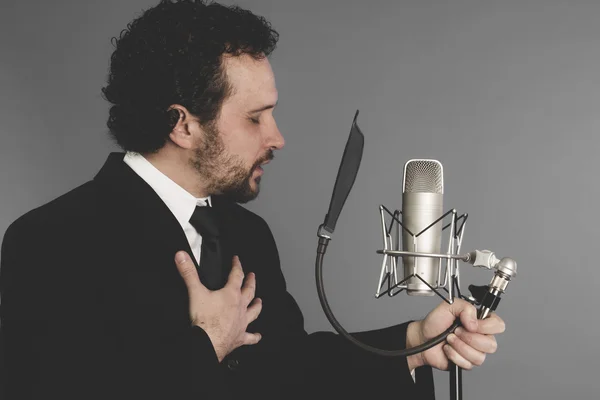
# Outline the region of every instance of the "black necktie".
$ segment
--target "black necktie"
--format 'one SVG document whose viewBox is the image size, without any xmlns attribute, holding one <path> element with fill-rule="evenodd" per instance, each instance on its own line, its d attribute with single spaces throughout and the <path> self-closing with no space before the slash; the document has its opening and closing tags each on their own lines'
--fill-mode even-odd
<svg viewBox="0 0 600 400">
<path fill-rule="evenodd" d="M 219 290 L 222 286 L 222 263 L 221 248 L 219 240 L 219 233 L 218 222 L 213 208 L 209 206 L 197 206 L 190 220 L 191 224 L 202 237 L 201 253 L 199 267 L 199 275 L 202 282 L 209 290 Z"/>
</svg>

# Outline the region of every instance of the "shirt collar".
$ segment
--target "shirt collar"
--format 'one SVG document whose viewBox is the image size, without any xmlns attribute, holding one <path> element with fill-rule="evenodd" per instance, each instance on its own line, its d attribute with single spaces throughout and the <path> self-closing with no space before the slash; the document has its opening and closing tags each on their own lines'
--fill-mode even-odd
<svg viewBox="0 0 600 400">
<path fill-rule="evenodd" d="M 212 205 L 211 197 L 197 198 L 173 181 L 159 170 L 144 157 L 140 154 L 132 152 L 127 152 L 123 161 L 147 183 L 157 194 L 163 201 L 183 228 L 188 223 L 196 207 L 199 206 Z"/>
</svg>

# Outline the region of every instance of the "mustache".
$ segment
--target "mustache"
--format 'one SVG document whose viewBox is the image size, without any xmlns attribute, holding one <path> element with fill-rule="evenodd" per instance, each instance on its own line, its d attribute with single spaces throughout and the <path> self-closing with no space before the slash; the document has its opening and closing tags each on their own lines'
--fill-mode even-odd
<svg viewBox="0 0 600 400">
<path fill-rule="evenodd" d="M 273 150 L 269 150 L 264 154 L 266 155 L 262 156 L 259 160 L 257 160 L 253 166 L 252 170 L 256 169 L 257 168 L 262 164 L 268 161 L 270 161 L 274 159 L 274 154 Z"/>
</svg>

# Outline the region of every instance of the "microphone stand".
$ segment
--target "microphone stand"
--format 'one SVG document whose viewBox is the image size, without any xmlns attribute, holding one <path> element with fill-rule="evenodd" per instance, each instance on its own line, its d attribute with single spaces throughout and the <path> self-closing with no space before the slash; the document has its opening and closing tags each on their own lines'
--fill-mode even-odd
<svg viewBox="0 0 600 400">
<path fill-rule="evenodd" d="M 450 400 L 462 400 L 462 368 L 450 361 L 449 360 L 450 396 Z M 454 283 L 449 286 L 449 299 L 450 303 L 454 303 L 454 291 L 452 290 Z"/>
<path fill-rule="evenodd" d="M 450 363 L 450 400 L 462 400 L 462 368 L 451 362 Z"/>
<path fill-rule="evenodd" d="M 450 400 L 463 400 L 462 391 L 462 368 L 450 361 L 449 362 L 450 393 Z M 460 291 L 460 286 L 458 280 L 458 270 L 455 264 L 456 260 L 452 260 L 451 266 L 452 266 L 455 272 L 451 275 L 453 278 L 451 284 L 449 285 L 448 292 L 449 300 L 451 304 L 454 302 L 454 285 L 456 284 L 457 291 Z"/>
<path fill-rule="evenodd" d="M 462 368 L 450 361 L 449 360 L 450 386 L 450 400 L 462 400 Z M 451 305 L 454 301 L 454 287 L 455 279 L 458 279 L 455 272 L 451 274 L 452 280 L 449 286 L 448 291 L 448 295 Z M 456 271 L 454 263 L 454 259 L 450 264 L 453 270 Z M 459 287 L 458 283 L 456 287 Z"/>
<path fill-rule="evenodd" d="M 450 383 L 450 400 L 462 400 L 462 368 L 450 361 L 449 363 Z M 451 268 L 451 281 L 448 290 L 448 295 L 450 304 L 454 303 L 454 285 L 456 284 L 457 290 L 459 288 L 456 261 L 455 259 L 451 259 L 449 264 Z M 466 216 L 461 229 L 461 239 L 464 226 L 464 222 L 466 222 Z M 453 217 L 453 223 L 455 220 Z"/>
<path fill-rule="evenodd" d="M 405 227 L 399 218 L 403 213 L 398 209 L 393 213 L 383 205 L 379 206 L 382 225 L 382 232 L 384 236 L 384 249 L 377 252 L 384 255 L 378 289 L 376 296 L 377 298 L 387 293 L 393 297 L 409 287 L 405 285 L 409 278 L 417 278 L 428 286 L 434 292 L 449 304 L 454 302 L 456 291 L 459 298 L 465 298 L 460 294 L 459 271 L 457 264 L 458 260 L 466 261 L 467 257 L 459 254 L 467 217 L 466 213 L 457 218 L 457 211 L 453 209 L 448 211 L 421 231 L 415 234 Z M 392 239 L 391 234 L 392 227 L 396 222 L 396 238 L 399 239 L 401 227 L 415 239 L 422 234 L 444 220 L 449 214 L 452 214 L 450 223 L 443 227 L 443 231 L 450 227 L 448 254 L 432 254 L 404 251 L 391 250 Z M 449 277 L 448 288 L 444 287 L 448 294 L 448 298 L 433 287 L 418 274 L 414 273 L 400 282 L 397 281 L 396 267 L 397 263 L 396 258 L 401 255 L 406 255 L 418 257 L 430 257 L 440 259 L 440 267 L 442 258 L 447 260 L 444 282 Z M 450 382 L 450 400 L 462 400 L 462 368 L 451 362 L 449 364 Z M 393 219 L 388 229 L 385 223 L 384 210 Z M 388 281 L 388 290 L 381 292 L 382 286 Z M 391 256 L 391 267 L 388 268 L 388 256 Z M 395 279 L 393 287 L 390 281 L 393 275 Z M 437 281 L 441 281 L 441 268 Z M 393 292 L 393 289 L 399 287 L 399 291 Z M 473 303 L 468 297 L 466 300 Z M 462 219 L 462 225 L 458 225 Z M 396 241 L 398 247 L 400 242 Z"/>
<path fill-rule="evenodd" d="M 383 205 L 379 206 L 381 220 L 384 249 L 376 252 L 383 255 L 382 266 L 376 298 L 387 294 L 392 297 L 407 289 L 407 283 L 409 279 L 414 278 L 418 279 L 449 304 L 453 303 L 456 296 L 476 306 L 480 306 L 477 316 L 478 319 L 485 319 L 491 311 L 495 310 L 500 300 L 500 296 L 505 290 L 509 282 L 516 274 L 517 266 L 515 260 L 508 258 L 497 259 L 494 254 L 488 250 L 481 251 L 477 250 L 464 254 L 459 254 L 468 213 L 458 217 L 455 209 L 450 210 L 421 231 L 416 234 L 407 229 L 399 218 L 403 213 L 398 209 L 393 213 Z M 407 231 L 415 239 L 436 224 L 441 223 L 451 213 L 451 222 L 442 227 L 442 231 L 450 228 L 448 250 L 446 254 L 438 254 L 396 250 L 392 244 L 393 240 L 391 232 L 396 222 L 396 248 L 399 248 L 400 227 Z M 440 268 L 437 282 L 445 282 L 435 288 L 415 272 L 398 282 L 397 269 L 397 258 L 403 256 L 436 258 L 440 259 Z M 469 263 L 476 267 L 481 267 L 491 270 L 495 270 L 495 275 L 490 284 L 486 286 L 469 285 L 472 296 L 468 297 L 463 296 L 460 291 L 460 275 L 457 261 Z M 450 400 L 462 400 L 462 369 L 451 361 L 449 365 L 450 389 Z M 443 280 L 441 274 L 441 262 L 445 258 L 447 263 Z M 386 227 L 384 211 L 392 218 L 390 226 Z M 443 287 L 448 294 L 448 299 L 436 288 Z M 381 291 L 387 282 L 387 290 Z M 458 327 L 457 322 L 451 331 Z"/>
</svg>

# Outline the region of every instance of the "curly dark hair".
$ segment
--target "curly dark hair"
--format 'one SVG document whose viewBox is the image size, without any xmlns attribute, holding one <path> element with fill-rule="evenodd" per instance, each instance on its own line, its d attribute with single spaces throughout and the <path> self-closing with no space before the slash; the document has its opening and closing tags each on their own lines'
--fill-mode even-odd
<svg viewBox="0 0 600 400">
<path fill-rule="evenodd" d="M 218 117 L 223 102 L 232 92 L 222 65 L 222 55 L 227 54 L 236 56 L 247 54 L 257 59 L 268 57 L 276 47 L 279 35 L 265 19 L 237 6 L 228 6 L 200 0 L 162 0 L 158 5 L 143 12 L 141 16 L 129 23 L 118 38 L 111 38 L 115 49 L 112 54 L 107 85 L 101 89 L 103 96 L 111 105 L 107 125 L 112 137 L 123 150 L 141 153 L 153 153 L 162 148 L 179 117 L 177 110 L 168 110 L 169 106 L 180 103 L 201 120 L 203 125 L 208 126 Z"/>
</svg>

